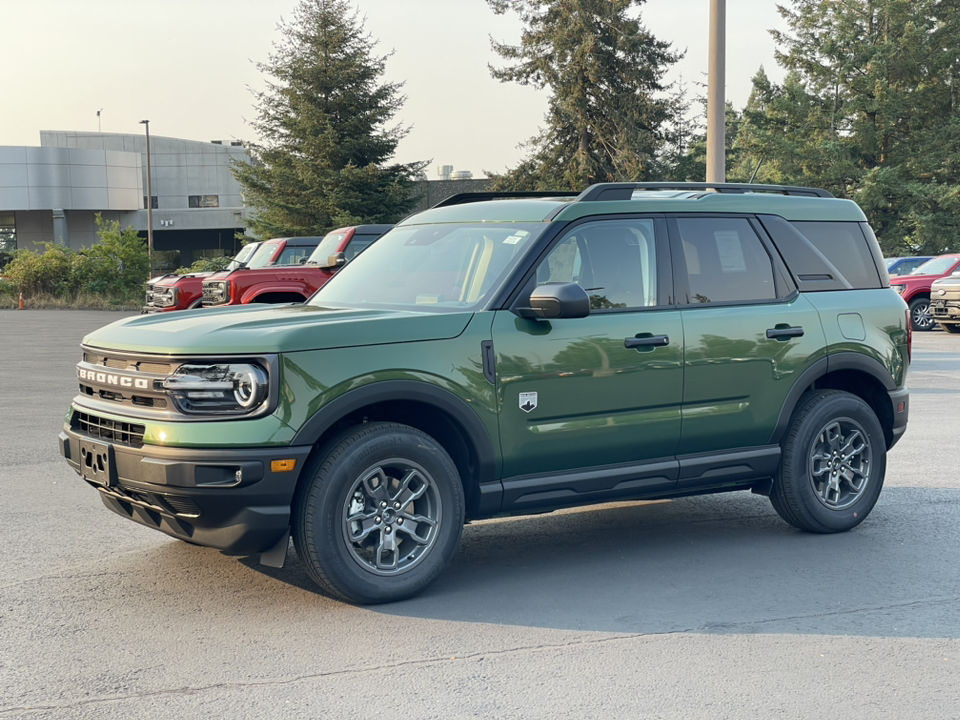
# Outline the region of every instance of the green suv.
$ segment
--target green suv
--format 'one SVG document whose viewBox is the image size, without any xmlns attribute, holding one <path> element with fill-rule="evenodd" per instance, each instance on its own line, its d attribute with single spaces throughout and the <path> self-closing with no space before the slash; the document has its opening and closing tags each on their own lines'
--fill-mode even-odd
<svg viewBox="0 0 960 720">
<path fill-rule="evenodd" d="M 114 512 L 182 540 L 282 566 L 291 535 L 304 568 L 325 591 L 348 602 L 377 603 L 410 597 L 428 586 L 455 555 L 465 520 L 627 499 L 650 499 L 742 490 L 767 495 L 786 523 L 821 534 L 850 530 L 870 514 L 884 481 L 886 454 L 906 430 L 911 333 L 905 303 L 890 286 L 878 244 L 860 208 L 820 190 L 782 186 L 620 183 L 595 185 L 575 196 L 454 197 L 399 224 L 301 305 L 230 307 L 126 318 L 85 337 L 78 388 L 59 441 L 64 458 Z"/>
</svg>

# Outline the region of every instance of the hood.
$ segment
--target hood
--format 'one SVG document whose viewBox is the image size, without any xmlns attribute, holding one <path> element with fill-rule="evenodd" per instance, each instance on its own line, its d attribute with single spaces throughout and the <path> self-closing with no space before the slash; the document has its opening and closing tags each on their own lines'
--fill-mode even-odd
<svg viewBox="0 0 960 720">
<path fill-rule="evenodd" d="M 944 287 L 948 286 L 954 288 L 960 285 L 960 276 L 956 275 L 947 275 L 933 282 L 933 287 Z"/>
<path fill-rule="evenodd" d="M 939 278 L 944 277 L 938 274 L 936 275 L 920 275 L 908 274 L 910 275 L 890 276 L 890 284 L 904 284 L 908 282 L 923 282 L 928 283 Z"/>
<path fill-rule="evenodd" d="M 141 315 L 117 321 L 86 336 L 82 343 L 98 348 L 166 355 L 208 355 L 278 353 L 320 349 L 448 339 L 462 334 L 473 313 L 446 314 L 381 310 L 330 309 L 307 305 L 247 305 L 204 309 L 181 313 Z"/>
<path fill-rule="evenodd" d="M 166 286 L 172 286 L 184 279 L 200 279 L 208 276 L 212 274 L 212 272 L 198 272 L 181 275 L 173 274 L 161 277 L 155 281 L 151 281 L 153 285 Z"/>
</svg>

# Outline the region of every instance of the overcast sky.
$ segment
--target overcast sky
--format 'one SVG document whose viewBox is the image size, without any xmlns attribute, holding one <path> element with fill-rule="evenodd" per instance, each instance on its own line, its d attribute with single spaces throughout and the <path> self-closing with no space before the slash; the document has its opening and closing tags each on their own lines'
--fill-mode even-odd
<svg viewBox="0 0 960 720">
<path fill-rule="evenodd" d="M 250 87 L 261 88 L 265 80 L 254 64 L 265 59 L 278 36 L 277 20 L 291 17 L 296 0 L 2 0 L 4 35 L 0 48 L 0 83 L 4 100 L 0 131 L 0 145 L 39 145 L 39 130 L 97 131 L 97 110 L 103 132 L 140 132 L 139 119 L 150 119 L 151 134 L 198 140 L 254 139 L 246 120 L 254 116 Z M 484 169 L 501 171 L 516 164 L 525 154 L 517 145 L 535 134 L 543 119 L 545 93 L 491 79 L 486 66 L 502 64 L 490 49 L 489 38 L 517 43 L 521 27 L 515 15 L 494 16 L 484 0 L 352 0 L 366 18 L 366 29 L 379 43 L 379 53 L 394 52 L 387 65 L 386 79 L 405 82 L 406 102 L 396 121 L 412 128 L 397 150 L 398 161 L 431 160 L 427 177 L 436 178 L 437 166 L 445 163 L 480 176 Z M 728 0 L 727 5 L 727 99 L 740 109 L 750 93 L 750 79 L 761 65 L 773 79 L 784 76 L 775 63 L 770 28 L 785 29 L 773 0 Z M 641 15 L 651 33 L 687 53 L 670 74 L 668 79 L 706 82 L 709 0 L 648 0 Z"/>
</svg>

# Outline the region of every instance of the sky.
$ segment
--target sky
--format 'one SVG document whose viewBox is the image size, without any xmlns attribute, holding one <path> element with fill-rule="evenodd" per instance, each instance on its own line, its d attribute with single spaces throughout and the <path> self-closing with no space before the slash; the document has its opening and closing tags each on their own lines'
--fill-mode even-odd
<svg viewBox="0 0 960 720">
<path fill-rule="evenodd" d="M 144 130 L 138 121 L 149 118 L 151 134 L 196 140 L 256 140 L 256 135 L 247 121 L 255 116 L 253 89 L 263 89 L 266 78 L 257 68 L 280 37 L 277 21 L 290 18 L 298 0 L 2 0 L 4 38 L 0 46 L 0 82 L 5 108 L 0 120 L 0 145 L 39 145 L 40 130 L 97 131 L 99 127 L 103 132 L 136 133 Z M 490 40 L 518 43 L 522 27 L 515 14 L 495 16 L 483 0 L 350 0 L 363 16 L 380 55 L 389 53 L 384 80 L 404 83 L 405 104 L 394 120 L 410 130 L 397 149 L 396 161 L 429 161 L 427 177 L 436 178 L 440 164 L 482 176 L 484 170 L 499 172 L 516 165 L 526 154 L 520 144 L 538 133 L 546 106 L 546 92 L 493 80 L 487 66 L 504 64 L 490 48 Z M 784 72 L 776 65 L 770 28 L 786 29 L 773 0 L 727 0 L 726 97 L 741 109 L 749 96 L 751 78 L 762 65 L 773 80 L 781 80 Z M 668 74 L 667 81 L 706 82 L 709 0 L 647 0 L 640 13 L 647 29 L 686 55 Z"/>
</svg>

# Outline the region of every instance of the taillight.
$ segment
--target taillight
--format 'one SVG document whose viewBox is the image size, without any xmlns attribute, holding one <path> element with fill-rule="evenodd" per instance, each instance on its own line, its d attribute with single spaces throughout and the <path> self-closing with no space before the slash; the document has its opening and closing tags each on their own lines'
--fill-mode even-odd
<svg viewBox="0 0 960 720">
<path fill-rule="evenodd" d="M 907 343 L 908 365 L 912 360 L 912 346 L 913 332 L 909 308 L 905 312 L 905 318 L 907 337 Z"/>
</svg>

